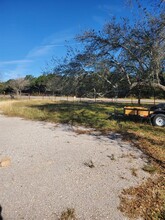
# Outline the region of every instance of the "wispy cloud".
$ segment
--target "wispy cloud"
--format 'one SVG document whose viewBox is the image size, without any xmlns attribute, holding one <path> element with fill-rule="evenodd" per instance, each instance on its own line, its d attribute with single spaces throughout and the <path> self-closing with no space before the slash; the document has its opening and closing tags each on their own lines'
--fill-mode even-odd
<svg viewBox="0 0 165 220">
<path fill-rule="evenodd" d="M 16 74 L 16 72 L 12 70 L 8 69 L 7 69 L 2 72 L 1 73 L 1 79 L 0 80 L 5 81 L 9 79 L 13 79 L 21 77 L 20 76 Z"/>
<path fill-rule="evenodd" d="M 73 40 L 74 35 L 73 34 L 73 30 L 71 29 L 67 29 L 69 30 L 64 30 L 53 34 L 49 36 L 44 39 L 43 40 L 40 46 L 38 46 L 29 51 L 26 57 L 27 58 L 35 58 L 47 55 L 53 52 L 53 50 L 57 47 L 65 47 L 68 41 Z"/>
<path fill-rule="evenodd" d="M 103 4 L 98 6 L 99 10 L 100 10 L 109 14 L 110 15 L 111 15 L 122 12 L 122 7 L 120 6 L 119 8 L 119 5 L 113 4 Z"/>
<path fill-rule="evenodd" d="M 45 46 L 41 46 L 33 48 L 31 51 L 29 51 L 26 57 L 29 58 L 35 58 L 44 56 L 48 54 L 49 52 L 50 54 L 50 51 L 55 47 L 52 45 L 47 45 Z"/>
<path fill-rule="evenodd" d="M 31 60 L 23 59 L 21 60 L 14 60 L 4 61 L 0 61 L 0 66 L 9 65 L 17 64 L 15 65 L 17 65 L 25 63 L 30 63 L 34 61 Z"/>
<path fill-rule="evenodd" d="M 120 19 L 123 17 L 128 17 L 130 12 L 128 6 L 125 1 L 120 1 L 122 2 L 116 1 L 108 1 L 110 2 L 106 4 L 102 3 L 104 4 L 101 3 L 96 6 L 97 8 L 97 14 L 93 15 L 93 19 L 97 24 L 101 26 L 101 28 L 114 17 L 120 22 Z M 128 1 L 130 0 L 126 0 Z"/>
<path fill-rule="evenodd" d="M 73 40 L 75 36 L 75 32 L 74 28 L 70 28 L 70 29 L 60 31 L 52 34 L 43 39 L 43 40 L 40 44 L 28 51 L 26 55 L 23 59 L 19 60 L 4 61 L 0 62 L 0 67 L 2 66 L 6 66 L 6 68 L 1 69 L 3 70 L 4 80 L 8 78 L 13 78 L 22 77 L 27 74 L 34 74 L 45 65 L 46 61 L 51 58 L 54 54 L 59 54 L 59 47 L 65 47 L 70 41 L 69 45 L 73 43 Z M 11 65 L 13 65 L 13 68 L 10 68 Z"/>
<path fill-rule="evenodd" d="M 105 17 L 101 16 L 95 16 L 97 15 L 93 16 L 93 20 L 97 23 L 102 26 L 105 24 Z"/>
<path fill-rule="evenodd" d="M 104 26 L 106 22 L 114 16 L 118 15 L 122 15 L 121 14 L 124 9 L 124 8 L 123 4 L 121 7 L 121 3 L 119 6 L 117 3 L 111 3 L 109 4 L 101 4 L 97 5 L 97 14 L 93 15 L 92 17 L 95 22 L 99 25 Z"/>
</svg>

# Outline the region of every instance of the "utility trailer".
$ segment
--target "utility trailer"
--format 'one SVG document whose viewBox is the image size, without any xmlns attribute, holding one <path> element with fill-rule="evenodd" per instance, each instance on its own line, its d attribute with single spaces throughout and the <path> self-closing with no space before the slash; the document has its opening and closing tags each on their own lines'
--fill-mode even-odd
<svg viewBox="0 0 165 220">
<path fill-rule="evenodd" d="M 139 107 L 132 107 L 128 106 L 124 107 L 124 115 L 127 116 L 134 116 L 142 118 L 146 118 L 150 119 L 150 120 L 153 125 L 161 127 L 165 126 L 165 103 L 160 103 L 160 104 L 152 106 L 151 108 Z"/>
</svg>

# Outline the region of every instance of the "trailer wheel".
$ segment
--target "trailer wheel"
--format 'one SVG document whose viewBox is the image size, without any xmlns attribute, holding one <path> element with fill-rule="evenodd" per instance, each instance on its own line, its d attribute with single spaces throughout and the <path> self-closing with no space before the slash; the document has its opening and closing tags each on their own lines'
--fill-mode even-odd
<svg viewBox="0 0 165 220">
<path fill-rule="evenodd" d="M 155 117 L 153 119 L 153 125 L 155 125 L 161 127 L 165 126 L 165 115 L 163 114 L 159 114 L 155 115 Z"/>
</svg>

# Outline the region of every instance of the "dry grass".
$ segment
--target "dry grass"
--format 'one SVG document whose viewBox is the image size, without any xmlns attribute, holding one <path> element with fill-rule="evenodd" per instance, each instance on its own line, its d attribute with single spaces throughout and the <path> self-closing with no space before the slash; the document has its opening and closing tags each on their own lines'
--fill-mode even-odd
<svg viewBox="0 0 165 220">
<path fill-rule="evenodd" d="M 132 187 L 128 189 L 123 190 L 123 191 L 120 197 L 121 201 L 119 209 L 123 212 L 130 218 L 135 218 L 141 217 L 146 220 L 164 220 L 165 218 L 165 202 L 164 204 L 165 197 L 165 193 L 164 195 L 165 189 L 165 179 L 162 175 L 157 178 L 153 179 L 149 178 L 146 182 L 137 187 Z"/>
<path fill-rule="evenodd" d="M 134 146 L 135 146 L 145 153 L 150 159 L 150 160 L 154 161 L 160 165 L 161 167 L 165 168 L 165 145 L 164 128 L 153 127 L 151 126 L 150 125 L 149 130 L 153 129 L 151 130 L 153 131 L 146 131 L 146 127 L 144 130 L 140 129 L 137 129 L 136 131 L 129 129 L 125 132 L 122 132 L 123 138 L 125 140 L 132 142 Z"/>
<path fill-rule="evenodd" d="M 86 129 L 80 129 L 76 128 L 78 129 L 74 129 L 74 132 L 79 135 L 86 134 L 92 134 L 93 132 L 93 131 Z"/>
</svg>

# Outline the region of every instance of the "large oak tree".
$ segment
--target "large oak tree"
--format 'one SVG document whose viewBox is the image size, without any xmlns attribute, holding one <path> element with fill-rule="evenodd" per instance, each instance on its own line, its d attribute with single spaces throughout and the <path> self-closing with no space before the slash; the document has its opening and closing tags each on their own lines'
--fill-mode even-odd
<svg viewBox="0 0 165 220">
<path fill-rule="evenodd" d="M 83 59 L 87 67 L 93 68 L 97 73 L 101 68 L 105 70 L 102 77 L 114 87 L 118 87 L 120 82 L 124 80 L 125 86 L 131 89 L 138 86 L 149 86 L 154 88 L 158 88 L 165 91 L 165 80 L 164 67 L 165 61 L 164 57 L 165 47 L 165 26 L 164 1 L 157 1 L 153 8 L 147 9 L 142 7 L 143 4 L 137 3 L 140 11 L 141 9 L 141 17 L 133 23 L 126 19 L 122 19 L 119 21 L 114 18 L 105 25 L 101 31 L 89 30 L 78 36 L 77 35 L 77 40 L 85 45 L 83 55 Z M 116 74 L 118 81 L 116 82 L 110 80 L 110 75 Z"/>
</svg>

